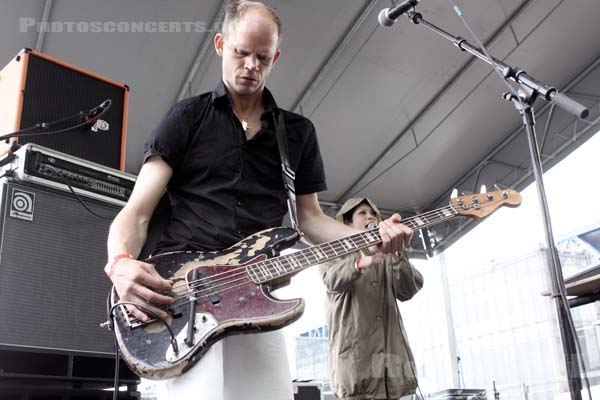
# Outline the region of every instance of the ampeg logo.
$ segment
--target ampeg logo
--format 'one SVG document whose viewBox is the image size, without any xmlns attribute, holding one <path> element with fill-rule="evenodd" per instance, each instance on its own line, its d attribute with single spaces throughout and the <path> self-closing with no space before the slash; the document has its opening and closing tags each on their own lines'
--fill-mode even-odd
<svg viewBox="0 0 600 400">
<path fill-rule="evenodd" d="M 31 221 L 33 221 L 34 208 L 35 198 L 35 194 L 21 190 L 13 189 L 11 202 L 10 207 L 10 217 Z"/>
</svg>

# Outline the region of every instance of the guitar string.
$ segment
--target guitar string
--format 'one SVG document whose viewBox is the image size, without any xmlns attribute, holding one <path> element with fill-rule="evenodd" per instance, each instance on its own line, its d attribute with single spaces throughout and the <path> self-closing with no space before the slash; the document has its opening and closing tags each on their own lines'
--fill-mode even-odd
<svg viewBox="0 0 600 400">
<path fill-rule="evenodd" d="M 252 281 L 248 281 L 243 283 L 231 286 L 220 291 L 223 292 L 237 288 L 245 285 L 252 284 L 256 287 Z M 210 298 L 210 295 L 203 295 L 205 296 L 196 297 L 195 300 L 199 303 L 204 302 Z M 168 306 L 160 305 L 161 306 L 153 305 L 153 306 L 164 311 L 170 311 L 168 310 L 174 306 L 172 304 Z M 134 317 L 127 309 L 126 313 L 129 315 L 132 322 L 142 322 L 136 317 Z M 187 301 L 178 305 L 178 307 L 184 306 L 192 302 L 189 298 Z"/>
<path fill-rule="evenodd" d="M 252 268 L 255 277 L 259 280 L 270 279 L 282 276 L 281 269 L 286 273 L 296 270 L 296 265 L 300 266 L 304 263 L 299 260 L 299 257 L 303 257 L 310 263 L 320 261 L 319 257 L 306 249 L 294 253 L 261 261 L 257 263 L 240 266 L 204 278 L 200 278 L 187 283 L 183 283 L 176 289 L 185 288 L 180 293 L 187 294 L 189 285 L 200 286 L 206 284 L 213 284 L 230 278 L 237 275 L 244 275 L 248 276 L 252 275 L 247 269 Z M 329 245 L 330 251 L 321 247 L 321 252 L 327 255 L 327 258 L 337 256 L 348 251 L 348 248 L 339 243 L 325 243 L 318 246 Z M 358 248 L 363 247 L 368 247 L 372 242 L 366 242 L 366 239 L 361 237 L 354 240 Z M 281 270 L 272 264 L 279 263 Z M 358 239 L 362 239 L 365 243 L 360 245 Z M 363 232 L 362 234 L 370 233 L 374 235 L 374 232 Z M 178 291 L 174 289 L 173 292 L 178 294 Z M 264 279 L 259 279 L 261 275 Z"/>
<path fill-rule="evenodd" d="M 183 294 L 178 296 L 174 290 L 176 301 L 168 306 L 158 306 L 158 308 L 180 307 L 189 303 L 193 300 L 188 297 L 193 294 L 195 301 L 207 299 L 211 296 L 249 284 L 256 285 L 249 277 L 245 270 L 249 267 L 253 269 L 254 263 L 229 270 L 206 278 L 202 278 L 191 282 L 191 285 L 186 284 L 180 285 L 185 287 Z M 407 219 L 404 223 L 413 229 L 418 228 L 419 224 L 416 222 L 417 218 L 423 219 L 427 220 L 428 216 L 436 215 L 438 219 L 435 223 L 441 222 L 445 220 L 453 218 L 459 214 L 451 204 L 445 207 L 421 214 L 417 216 Z M 366 240 L 365 235 L 368 234 L 380 235 L 377 229 L 372 230 L 359 233 L 346 238 L 338 239 L 324 243 L 314 247 L 322 247 L 327 244 L 338 256 L 338 254 L 334 247 L 341 245 L 341 240 L 348 239 L 356 236 L 356 239 Z M 288 257 L 294 257 L 300 253 L 304 256 L 309 263 L 313 262 L 303 253 L 314 252 L 312 247 L 292 254 L 262 261 L 260 263 L 265 264 L 268 260 L 272 265 L 275 260 L 286 262 Z M 201 286 L 196 282 L 205 281 L 220 282 L 227 280 L 222 284 L 194 291 L 193 287 Z M 476 207 L 472 205 L 461 206 L 465 210 Z M 207 291 L 211 291 L 214 293 L 198 296 L 196 295 Z M 443 214 L 446 210 L 451 210 L 451 215 Z M 226 286 L 232 283 L 242 281 L 242 283 L 234 285 Z M 349 252 L 353 252 L 360 248 L 361 244 Z M 371 245 L 374 243 L 367 241 L 364 245 Z M 241 276 L 234 280 L 229 280 L 234 276 Z M 343 246 L 341 246 L 343 251 L 349 251 Z M 212 279 L 215 277 L 221 275 L 222 278 Z M 217 291 L 213 289 L 225 286 Z M 185 300 L 176 304 L 177 300 Z M 381 237 L 378 237 L 379 243 L 381 242 Z M 292 271 L 296 267 L 292 264 Z M 193 291 L 188 290 L 190 285 Z M 486 206 L 492 204 L 487 202 Z M 268 268 L 267 266 L 267 271 L 272 272 Z M 278 273 L 277 269 L 273 272 Z M 282 268 L 285 268 L 282 262 Z M 318 256 L 316 256 L 317 260 L 318 263 Z M 413 228 L 411 225 L 415 225 Z"/>
<path fill-rule="evenodd" d="M 365 239 L 363 236 L 367 234 L 373 234 L 378 236 L 378 229 L 368 231 L 358 233 L 349 237 L 338 239 L 328 242 L 284 256 L 277 257 L 258 262 L 259 263 L 246 265 L 230 269 L 221 273 L 215 274 L 205 278 L 200 278 L 189 283 L 194 283 L 213 280 L 215 277 L 228 275 L 237 270 L 245 270 L 250 267 L 254 269 L 268 262 L 272 264 L 278 261 L 286 261 L 290 257 L 294 258 L 301 255 L 305 257 L 310 264 L 314 261 L 309 260 L 305 253 L 314 253 L 314 249 L 318 248 L 320 249 L 326 245 L 332 248 L 336 257 L 339 253 L 333 248 L 332 244 L 339 246 L 341 241 L 348 240 L 356 236 L 356 239 Z M 427 220 L 428 216 L 436 215 L 438 219 L 433 223 L 438 223 L 455 217 L 458 213 L 452 205 L 421 214 L 410 218 L 403 222 L 413 229 L 419 228 L 420 224 L 415 221 L 418 219 L 423 219 Z M 277 277 L 281 276 L 276 266 L 275 269 L 265 266 L 268 273 L 274 278 L 272 271 Z M 368 243 L 360 244 L 355 249 L 350 249 L 351 253 L 366 245 L 374 245 L 373 241 Z M 181 287 L 185 287 L 184 292 L 188 292 L 188 283 L 182 283 Z M 462 209 L 467 210 L 476 207 L 472 205 L 467 205 Z M 500 200 L 493 200 L 495 201 L 485 204 L 486 206 L 497 202 Z M 449 211 L 451 215 L 444 214 L 444 211 Z M 342 247 L 342 251 L 349 250 Z M 265 280 L 266 274 L 262 272 Z M 292 271 L 296 271 L 295 270 L 292 264 Z M 314 256 L 314 254 L 309 254 L 309 256 Z M 430 223 L 433 221 L 426 221 Z M 440 212 L 442 215 L 440 218 Z M 315 261 L 318 261 L 318 257 Z"/>
<path fill-rule="evenodd" d="M 185 284 L 185 292 L 180 296 L 175 300 L 183 300 L 183 303 L 177 301 L 171 304 L 171 307 L 179 307 L 190 302 L 189 295 L 195 296 L 204 292 L 211 292 L 207 296 L 215 295 L 221 290 L 226 290 L 229 288 L 223 286 L 243 280 L 256 285 L 249 277 L 246 268 L 256 265 L 251 263 L 250 265 L 230 270 L 228 272 L 212 275 L 227 275 L 217 279 L 211 279 L 212 277 L 204 278 L 205 281 L 210 281 L 211 286 L 196 290 L 195 287 L 199 287 L 204 285 L 196 283 L 201 280 L 192 281 L 191 285 Z M 367 247 L 373 243 L 365 239 L 362 234 L 379 232 L 375 231 L 361 232 L 359 239 L 366 241 L 362 244 L 358 244 L 357 247 L 351 250 L 353 253 L 357 249 Z M 338 243 L 334 243 L 340 251 L 340 253 L 334 250 L 336 256 L 342 256 L 346 254 L 339 254 L 350 249 Z M 300 252 L 297 252 L 290 255 L 281 257 L 282 264 L 287 263 L 294 270 L 294 265 L 285 258 L 291 256 L 295 256 Z M 310 254 L 308 255 L 317 258 L 312 262 L 306 255 L 305 257 L 309 263 L 318 263 L 319 257 Z M 264 264 L 275 259 L 270 259 L 262 262 Z M 271 270 L 277 274 L 278 270 Z M 275 278 L 272 273 L 270 278 Z M 191 292 L 189 289 L 190 285 L 192 287 Z M 214 285 L 220 281 L 221 284 Z M 285 271 L 285 265 L 282 266 Z M 240 268 L 244 270 L 239 272 Z M 444 219 L 449 219 L 449 216 Z M 305 251 L 311 249 L 305 249 Z"/>
<path fill-rule="evenodd" d="M 207 297 L 219 293 L 219 291 L 228 289 L 227 285 L 244 280 L 256 286 L 257 285 L 250 277 L 245 266 L 241 272 L 239 268 L 235 269 L 233 273 L 229 273 L 218 279 L 211 279 L 209 287 L 205 287 L 206 283 L 197 284 L 197 280 L 186 286 L 185 293 L 177 297 L 175 302 L 171 304 L 171 307 L 179 307 L 188 303 L 190 294 L 196 296 L 204 292 L 208 292 Z M 286 267 L 294 269 L 294 264 L 284 258 L 281 259 L 282 268 L 286 268 L 285 264 L 289 264 Z M 347 251 L 347 248 L 340 245 L 340 251 L 331 256 L 331 259 L 336 256 L 340 256 L 344 255 L 342 251 L 343 250 Z M 308 257 L 307 259 L 308 263 L 314 263 Z M 318 258 L 316 258 L 315 264 L 318 263 Z M 301 265 L 297 261 L 295 265 Z M 192 291 L 188 290 L 191 285 Z M 178 300 L 183 300 L 183 303 L 177 301 Z M 365 244 L 366 247 L 369 244 Z M 272 278 L 276 278 L 273 275 Z"/>
<path fill-rule="evenodd" d="M 192 281 L 188 284 L 183 282 L 181 287 L 185 287 L 181 294 L 185 296 L 190 294 L 189 287 L 202 287 L 205 285 L 210 285 L 210 287 L 199 289 L 193 293 L 199 293 L 203 291 L 209 291 L 224 286 L 220 283 L 236 282 L 231 278 L 236 278 L 240 276 L 248 277 L 250 282 L 256 284 L 250 277 L 251 274 L 246 270 L 251 267 L 260 272 L 264 280 L 276 279 L 288 273 L 298 270 L 304 269 L 302 263 L 297 259 L 302 255 L 309 264 L 318 264 L 321 259 L 313 252 L 306 248 L 305 250 L 288 255 L 262 261 L 256 264 L 251 264 L 236 268 L 231 269 L 223 273 L 216 274 L 209 277 Z M 361 235 L 361 237 L 354 239 L 355 246 L 350 248 L 340 243 L 334 243 L 330 246 L 332 251 L 322 249 L 321 252 L 329 259 L 345 255 L 348 252 L 353 252 L 359 249 L 367 247 L 373 244 L 373 241 L 369 241 Z M 257 264 L 261 264 L 265 269 L 257 269 Z M 279 263 L 280 268 L 272 265 L 275 263 Z M 363 232 L 362 234 L 370 233 L 374 235 L 374 232 Z M 258 277 L 258 273 L 253 274 Z M 375 240 L 381 241 L 379 238 Z"/>
<path fill-rule="evenodd" d="M 175 302 L 170 305 L 172 307 L 179 307 L 183 304 L 187 304 L 190 295 L 196 295 L 203 292 L 213 292 L 215 295 L 215 290 L 229 284 L 249 277 L 248 268 L 252 268 L 258 278 L 257 270 L 261 272 L 263 276 L 263 280 L 267 280 L 283 276 L 291 271 L 295 273 L 297 265 L 301 266 L 300 270 L 305 269 L 297 259 L 298 256 L 304 256 L 308 263 L 314 265 L 319 263 L 319 257 L 315 253 L 313 249 L 309 248 L 292 254 L 262 261 L 256 264 L 251 264 L 236 268 L 208 277 L 195 280 L 189 283 L 183 283 L 172 291 Z M 355 247 L 351 248 L 345 246 L 338 240 L 326 243 L 330 247 L 334 254 L 329 255 L 327 250 L 321 247 L 321 251 L 330 259 L 373 245 L 373 241 L 369 241 L 364 237 L 369 234 L 376 235 L 379 244 L 381 240 L 376 229 L 371 231 L 362 232 L 352 236 L 357 236 L 354 241 Z M 284 273 L 282 274 L 276 266 L 273 268 L 274 262 L 278 262 Z M 453 216 L 440 217 L 440 220 L 453 218 Z M 264 269 L 258 270 L 257 265 L 265 267 Z M 267 279 L 267 274 L 263 271 L 267 271 L 271 277 Z M 256 284 L 253 280 L 249 279 L 247 281 Z M 267 264 L 267 262 L 271 264 L 271 268 Z M 199 287 L 203 289 L 194 289 Z M 203 287 L 206 285 L 210 287 Z M 294 262 L 290 261 L 291 258 Z"/>
<path fill-rule="evenodd" d="M 168 306 L 161 306 L 157 307 L 166 311 L 170 308 L 182 307 L 193 301 L 204 301 L 210 299 L 211 296 L 220 294 L 220 293 L 250 284 L 256 287 L 256 285 L 245 272 L 232 274 L 226 278 L 230 278 L 234 275 L 238 279 L 228 279 L 219 285 L 215 285 L 209 288 L 204 288 L 199 290 L 193 291 L 186 290 L 185 294 L 178 297 L 177 300 L 184 300 L 179 302 L 175 302 Z M 213 293 L 202 294 L 200 293 L 213 291 Z M 190 295 L 194 294 L 194 299 L 190 299 Z M 242 282 L 237 284 L 231 285 L 231 283 Z M 343 250 L 347 250 L 346 248 L 342 246 Z M 225 279 L 219 279 L 222 281 Z"/>
<path fill-rule="evenodd" d="M 247 280 L 248 283 L 256 284 L 249 276 L 246 270 L 240 272 L 238 268 L 234 273 L 230 273 L 226 276 L 219 279 L 215 279 L 210 282 L 210 287 L 204 287 L 205 283 L 199 284 L 196 282 L 191 283 L 192 290 L 186 289 L 186 293 L 176 299 L 184 299 L 184 303 L 188 301 L 188 297 L 191 293 L 195 296 L 204 292 L 214 292 L 207 295 L 217 294 L 225 286 L 226 290 L 228 284 L 238 282 L 242 280 Z M 343 251 L 348 251 L 348 248 L 341 245 L 339 245 L 339 252 L 334 250 L 335 254 L 331 255 L 329 259 L 345 255 Z M 282 258 L 280 263 L 285 272 L 286 268 L 285 263 L 288 263 L 287 268 L 295 269 L 295 265 L 285 258 Z M 315 259 L 314 261 L 305 256 L 305 257 L 310 264 L 317 264 L 319 259 L 317 256 L 312 255 Z M 366 247 L 373 242 L 367 242 L 366 239 L 364 245 L 358 245 L 357 249 L 361 246 Z M 294 257 L 297 253 L 292 254 L 285 257 Z M 271 274 L 272 279 L 277 277 Z M 296 265 L 301 265 L 296 260 Z M 174 305 L 177 306 L 181 306 L 181 303 Z M 271 260 L 266 260 L 265 263 Z"/>
<path fill-rule="evenodd" d="M 158 306 L 158 308 L 168 309 L 170 307 L 180 307 L 193 301 L 188 297 L 193 294 L 195 301 L 207 299 L 216 294 L 249 284 L 256 285 L 249 277 L 246 270 L 249 267 L 255 267 L 254 263 L 236 268 L 208 277 L 199 279 L 191 282 L 191 285 L 183 284 L 186 288 L 182 295 L 176 297 L 176 301 L 168 306 Z M 451 204 L 443 208 L 438 209 L 407 219 L 404 223 L 410 227 L 410 224 L 415 224 L 418 228 L 418 224 L 415 222 L 417 218 L 425 219 L 429 216 L 442 213 L 441 218 L 438 214 L 438 219 L 435 223 L 454 218 L 458 213 Z M 342 252 L 349 250 L 340 243 L 341 240 L 348 239 L 355 236 L 359 239 L 366 240 L 363 236 L 369 233 L 379 235 L 377 228 L 372 230 L 363 232 L 344 238 L 324 243 L 315 247 L 321 247 L 328 244 L 338 256 L 342 256 L 346 254 L 338 255 L 333 246 L 341 247 Z M 201 286 L 196 283 L 200 281 L 225 282 L 218 285 L 189 292 L 189 286 Z M 268 261 L 272 262 L 275 260 L 287 261 L 287 257 L 299 255 L 297 253 L 306 253 L 313 250 L 309 248 L 287 255 L 259 262 L 264 264 Z M 449 216 L 443 214 L 443 211 L 450 209 L 453 214 Z M 242 283 L 227 287 L 227 285 L 238 281 L 245 281 Z M 473 205 L 463 206 L 464 211 L 475 207 Z M 210 291 L 214 292 L 204 295 L 196 296 L 201 293 Z M 304 256 L 311 264 L 312 262 L 305 254 L 299 254 Z M 235 280 L 227 279 L 236 276 L 241 276 Z M 359 245 L 350 252 L 356 251 L 361 245 Z M 365 248 L 374 243 L 367 242 Z M 178 300 L 183 300 L 185 301 L 175 304 Z M 221 278 L 213 279 L 215 277 L 221 275 Z M 215 292 L 216 288 L 221 288 Z M 236 271 L 240 271 L 233 274 L 231 274 Z M 492 204 L 488 202 L 486 205 Z M 379 236 L 379 243 L 381 239 Z"/>
<path fill-rule="evenodd" d="M 183 299 L 187 300 L 190 295 L 196 295 L 203 292 L 213 292 L 225 285 L 242 280 L 248 279 L 248 282 L 255 284 L 253 280 L 247 278 L 248 274 L 247 269 L 252 268 L 258 278 L 256 264 L 251 264 L 236 268 L 208 277 L 185 283 L 180 286 L 185 289 L 180 294 L 173 290 L 176 300 Z M 303 256 L 310 263 L 318 263 L 319 257 L 315 256 L 313 247 L 289 255 L 266 260 L 258 263 L 259 268 L 262 265 L 272 278 L 281 276 L 280 272 L 277 268 L 273 269 L 273 263 L 278 262 L 285 273 L 290 272 L 286 268 L 291 267 L 293 272 L 296 269 L 294 263 L 290 262 L 289 258 L 294 259 L 297 264 L 302 265 L 295 258 L 299 255 Z M 329 245 L 334 252 L 336 256 L 340 254 L 336 250 L 335 245 L 342 252 L 353 252 L 362 247 L 367 247 L 374 243 L 366 240 L 365 235 L 370 234 L 375 235 L 381 241 L 377 229 L 360 233 L 351 236 L 350 238 L 355 237 L 355 248 L 347 248 L 341 244 L 342 239 L 348 241 L 349 237 L 325 243 L 318 246 Z M 446 219 L 453 218 L 454 215 L 447 216 L 442 212 L 450 208 L 455 215 L 457 212 L 451 205 L 444 208 L 431 211 L 405 221 L 406 225 L 416 224 L 416 218 L 427 219 L 427 215 L 438 215 L 440 221 Z M 194 287 L 204 286 L 202 281 L 213 284 L 210 287 L 197 290 Z M 183 305 L 177 302 L 171 303 L 171 307 L 178 307 Z M 266 273 L 262 270 L 263 280 L 267 278 Z M 358 244 L 358 240 L 366 241 L 362 244 Z M 327 255 L 327 250 L 321 248 L 322 251 Z M 308 257 L 315 257 L 314 262 Z M 270 261 L 271 267 L 265 264 Z M 225 281 L 218 285 L 214 283 Z M 443 217 L 439 217 L 440 212 Z M 472 208 L 467 206 L 466 209 Z M 184 300 L 184 304 L 188 302 Z"/>
<path fill-rule="evenodd" d="M 186 288 L 179 293 L 187 294 L 189 284 L 196 283 L 200 283 L 212 281 L 216 277 L 229 275 L 233 272 L 238 271 L 245 273 L 249 266 L 255 270 L 262 264 L 269 262 L 272 264 L 276 261 L 285 260 L 290 256 L 295 258 L 303 255 L 310 262 L 304 253 L 312 252 L 317 248 L 321 249 L 326 254 L 328 253 L 322 247 L 336 245 L 338 250 L 348 251 L 340 242 L 351 238 L 357 236 L 357 239 L 367 240 L 362 236 L 370 234 L 376 235 L 380 243 L 381 240 L 377 228 L 356 234 L 344 238 L 338 239 L 320 244 L 311 248 L 298 251 L 289 255 L 276 257 L 254 264 L 246 265 L 230 269 L 226 271 L 192 281 L 188 283 L 182 283 L 181 287 Z M 444 220 L 453 218 L 458 212 L 450 205 L 445 207 L 421 214 L 418 216 L 410 218 L 403 222 L 412 229 L 416 229 L 421 225 L 416 222 L 417 217 L 425 220 L 432 215 L 436 215 L 438 219 L 436 223 Z M 276 268 L 268 267 L 266 269 L 268 273 L 274 272 L 279 276 Z M 367 247 L 377 243 L 369 242 L 365 242 L 366 246 L 359 244 L 358 247 L 362 248 Z M 447 210 L 453 214 L 450 217 L 442 213 Z M 337 249 L 333 249 L 336 257 L 338 254 Z M 261 271 L 262 275 L 266 278 L 266 274 Z M 351 250 L 353 253 L 357 248 Z M 175 288 L 172 292 L 176 294 Z M 438 216 L 441 212 L 442 216 Z"/>
</svg>

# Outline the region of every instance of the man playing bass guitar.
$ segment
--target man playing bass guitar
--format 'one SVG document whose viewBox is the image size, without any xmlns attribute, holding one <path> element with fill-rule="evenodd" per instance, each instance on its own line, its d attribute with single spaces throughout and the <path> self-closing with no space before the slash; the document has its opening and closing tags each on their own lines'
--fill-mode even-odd
<svg viewBox="0 0 600 400">
<path fill-rule="evenodd" d="M 297 114 L 279 109 L 264 83 L 281 53 L 282 25 L 275 11 L 259 2 L 233 1 L 228 5 L 222 31 L 214 36 L 215 51 L 222 61 L 222 79 L 213 91 L 181 101 L 173 106 L 149 136 L 144 149 L 145 160 L 130 199 L 111 225 L 108 241 L 108 261 L 105 268 L 121 300 L 146 304 L 165 319 L 169 315 L 157 306 L 171 304 L 172 281 L 159 276 L 153 265 L 136 259 L 146 240 L 149 221 L 164 191 L 168 194 L 172 214 L 153 254 L 184 250 L 210 251 L 223 249 L 260 230 L 280 225 L 287 211 L 286 198 L 272 116 L 275 109 L 282 113 L 287 133 L 290 163 L 295 175 L 299 227 L 310 241 L 320 243 L 356 233 L 356 229 L 338 222 L 322 213 L 316 194 L 326 189 L 325 176 L 314 126 L 309 120 Z M 292 387 L 281 332 L 229 336 L 210 349 L 200 362 L 183 375 L 166 381 L 164 392 L 173 398 L 292 400 Z M 412 230 L 401 223 L 399 214 L 380 223 L 381 244 L 378 249 L 383 253 L 400 253 L 411 240 Z M 128 304 L 128 311 L 142 322 L 150 317 L 140 309 Z"/>
</svg>

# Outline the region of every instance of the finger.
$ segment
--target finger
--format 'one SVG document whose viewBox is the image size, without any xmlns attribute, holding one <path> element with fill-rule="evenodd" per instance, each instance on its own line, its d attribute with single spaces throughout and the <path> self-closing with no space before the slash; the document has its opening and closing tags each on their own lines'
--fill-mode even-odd
<svg viewBox="0 0 600 400">
<path fill-rule="evenodd" d="M 400 215 L 401 214 L 395 213 L 387 220 L 393 223 L 400 223 L 402 219 Z"/>
<path fill-rule="evenodd" d="M 382 240 L 381 247 L 381 251 L 384 253 L 389 253 L 390 251 L 390 246 L 391 238 L 388 230 L 388 226 L 387 220 L 381 222 L 379 226 L 379 230 L 380 236 Z"/>
<path fill-rule="evenodd" d="M 411 243 L 413 236 L 414 233 L 412 229 L 408 228 L 407 227 L 408 231 L 405 237 L 404 249 L 410 248 L 411 247 Z"/>
<path fill-rule="evenodd" d="M 140 285 L 140 286 L 136 288 L 136 294 L 146 302 L 149 303 L 165 305 L 171 304 L 174 300 L 172 297 L 158 293 L 144 286 Z"/>
<path fill-rule="evenodd" d="M 153 265 L 145 262 L 132 259 L 125 259 L 120 261 L 119 268 L 114 271 L 113 276 L 117 277 L 119 276 L 135 282 L 139 282 L 146 286 L 156 290 L 160 290 L 167 291 L 172 289 L 171 283 L 169 280 L 162 278 Z"/>
<path fill-rule="evenodd" d="M 398 252 L 401 247 L 401 242 L 403 241 L 402 236 L 402 231 L 400 228 L 398 223 L 392 223 L 390 220 L 386 225 L 386 229 L 388 234 L 390 238 L 389 249 L 389 253 L 394 253 Z"/>
<path fill-rule="evenodd" d="M 372 264 L 376 264 L 380 263 L 384 260 L 385 256 L 384 254 L 380 253 L 379 253 L 372 257 Z"/>
<path fill-rule="evenodd" d="M 394 225 L 395 237 L 394 246 L 395 253 L 400 254 L 405 248 L 410 239 L 410 230 L 406 229 L 406 227 L 402 225 Z"/>
<path fill-rule="evenodd" d="M 145 304 L 139 301 L 135 303 L 143 304 L 145 308 L 144 308 L 129 304 L 126 306 L 131 315 L 141 321 L 147 322 L 151 319 L 158 319 L 154 314 L 158 315 L 165 319 L 169 318 L 169 314 L 163 310 L 160 309 L 149 304 Z M 152 312 L 148 313 L 148 311 L 149 310 Z"/>
<path fill-rule="evenodd" d="M 141 321 L 146 322 L 149 318 L 146 314 L 141 311 L 136 307 L 132 305 L 126 305 L 126 307 L 130 315 L 135 318 Z"/>
<path fill-rule="evenodd" d="M 152 318 L 157 319 L 156 316 L 157 315 L 165 319 L 169 318 L 169 313 L 151 304 L 144 304 L 145 308 L 140 311 L 144 312 L 147 316 Z"/>
<path fill-rule="evenodd" d="M 171 304 L 174 300 L 173 298 L 156 292 L 135 281 L 131 281 L 127 282 L 115 282 L 115 288 L 119 294 L 119 298 L 124 301 L 128 301 L 138 303 L 147 306 L 164 318 L 168 317 L 168 313 L 157 308 L 152 307 L 151 303 L 159 305 L 166 305 Z M 136 318 L 142 321 L 147 321 L 148 317 L 143 309 L 137 308 L 132 305 L 126 305 L 129 312 Z"/>
<path fill-rule="evenodd" d="M 148 321 L 149 317 L 141 308 L 139 308 L 132 304 L 127 304 L 126 307 L 130 314 L 134 317 L 141 321 L 145 322 Z M 135 303 L 142 304 L 146 303 L 144 299 L 139 297 L 140 296 L 131 296 L 130 298 L 126 300 Z"/>
<path fill-rule="evenodd" d="M 158 274 L 153 266 L 149 264 L 143 264 L 136 272 L 132 279 L 137 283 L 142 285 L 153 290 L 158 291 L 170 292 L 172 289 L 172 282 L 163 278 Z"/>
<path fill-rule="evenodd" d="M 391 224 L 391 227 L 394 231 L 397 239 L 395 248 L 397 252 L 401 252 L 406 248 L 410 246 L 410 241 L 412 240 L 413 230 L 407 226 L 401 223 Z"/>
<path fill-rule="evenodd" d="M 172 290 L 172 285 L 171 281 L 163 278 L 155 269 L 154 265 L 147 263 L 142 263 L 142 270 L 148 274 L 144 276 L 144 282 L 146 286 L 160 290 Z"/>
<path fill-rule="evenodd" d="M 364 254 L 369 256 L 373 256 L 374 255 L 381 252 L 381 245 L 372 245 L 374 246 L 370 246 L 367 248 L 363 249 Z"/>
<path fill-rule="evenodd" d="M 145 308 L 135 306 L 131 306 L 135 309 L 134 315 L 143 321 L 147 321 L 149 316 L 147 308 L 151 311 L 159 315 L 163 318 L 166 318 L 170 315 L 164 310 L 159 308 L 154 304 L 166 304 L 150 299 L 156 295 L 156 293 L 144 287 L 139 294 L 132 296 L 131 301 L 135 302 L 141 305 Z M 172 298 L 166 297 L 169 299 L 169 303 L 172 302 Z M 150 316 L 155 317 L 150 314 Z"/>
<path fill-rule="evenodd" d="M 399 251 L 401 251 L 408 247 L 410 247 L 410 243 L 412 239 L 413 234 L 413 230 L 405 225 L 403 224 L 398 224 L 397 227 L 399 231 L 400 241 L 400 246 Z"/>
<path fill-rule="evenodd" d="M 167 295 L 159 293 L 149 287 L 147 274 L 139 274 L 135 280 L 122 280 L 113 282 L 121 299 L 131 301 L 141 301 L 142 303 L 149 302 L 157 304 L 171 304 L 174 300 L 173 298 Z"/>
</svg>

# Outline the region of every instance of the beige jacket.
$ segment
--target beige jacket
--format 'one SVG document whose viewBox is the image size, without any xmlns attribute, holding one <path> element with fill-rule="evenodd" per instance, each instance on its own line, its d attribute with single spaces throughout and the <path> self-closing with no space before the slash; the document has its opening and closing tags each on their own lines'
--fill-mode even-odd
<svg viewBox="0 0 600 400">
<path fill-rule="evenodd" d="M 320 265 L 320 272 L 327 289 L 327 320 L 329 332 L 329 365 L 332 390 L 338 398 L 352 400 L 379 399 L 395 399 L 415 393 L 416 382 L 414 361 L 395 299 L 405 301 L 413 297 L 423 286 L 423 278 L 420 272 L 411 265 L 405 255 L 394 263 L 390 255 L 381 263 L 361 271 L 357 270 L 354 265 L 358 257 L 357 253 Z"/>
</svg>

